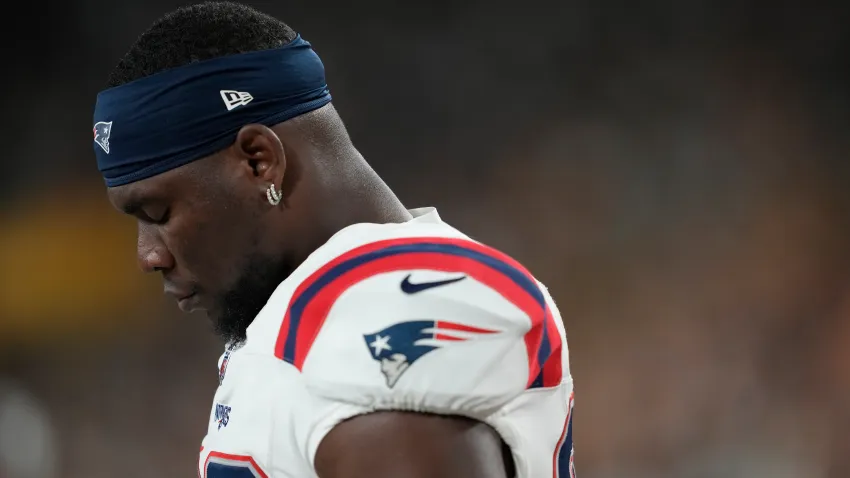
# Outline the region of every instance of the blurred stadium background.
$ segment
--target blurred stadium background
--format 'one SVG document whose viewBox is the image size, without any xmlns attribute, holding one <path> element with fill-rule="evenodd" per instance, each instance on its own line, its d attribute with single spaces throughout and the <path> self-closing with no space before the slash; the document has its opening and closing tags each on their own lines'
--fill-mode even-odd
<svg viewBox="0 0 850 478">
<path fill-rule="evenodd" d="M 511 1 L 347 2 L 252 2 L 305 34 L 325 61 L 335 102 L 360 149 L 409 206 L 435 205 L 452 224 L 518 258 L 548 284 L 565 317 L 577 387 L 576 442 L 578 472 L 584 478 L 850 478 L 850 85 L 850 17 L 846 2 L 681 1 Z M 216 361 L 222 350 L 202 316 L 181 316 L 161 294 L 159 278 L 136 271 L 134 223 L 109 209 L 92 153 L 91 120 L 94 99 L 117 60 L 151 21 L 178 4 L 161 0 L 17 2 L 4 27 L 3 166 L 0 191 L 0 478 L 192 477 L 216 382 Z"/>
</svg>

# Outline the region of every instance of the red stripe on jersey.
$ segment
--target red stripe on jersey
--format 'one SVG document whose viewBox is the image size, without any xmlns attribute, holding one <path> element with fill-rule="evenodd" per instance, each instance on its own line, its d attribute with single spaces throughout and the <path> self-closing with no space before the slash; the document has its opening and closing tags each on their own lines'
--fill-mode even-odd
<svg viewBox="0 0 850 478">
<path fill-rule="evenodd" d="M 211 458 L 218 458 L 226 460 L 241 462 L 251 466 L 251 468 L 259 474 L 261 478 L 268 478 L 268 476 L 251 456 L 239 455 L 225 453 L 213 451 L 207 456 L 204 466 L 204 476 L 206 477 L 206 471 L 209 465 Z"/>
<path fill-rule="evenodd" d="M 436 328 L 439 329 L 452 330 L 475 333 L 485 334 L 497 332 L 496 331 L 470 326 L 463 324 L 439 321 L 436 321 Z"/>
<path fill-rule="evenodd" d="M 563 379 L 562 360 L 562 351 L 563 343 L 561 338 L 560 331 L 552 315 L 551 310 L 547 306 L 545 323 L 546 325 L 546 336 L 549 343 L 550 352 L 548 357 L 542 367 L 542 387 L 551 387 L 559 385 Z"/>
<path fill-rule="evenodd" d="M 569 397 L 567 414 L 562 431 L 553 456 L 553 478 L 575 478 L 570 471 L 568 476 L 561 476 L 559 468 L 559 462 L 560 454 L 564 452 L 564 444 L 568 437 L 569 433 L 572 416 L 572 412 L 574 405 L 574 396 L 575 392 L 573 391 Z M 572 444 L 570 444 L 570 448 L 569 453 L 572 453 Z M 570 460 L 572 461 L 573 457 L 571 455 Z M 572 466 L 570 466 L 570 470 L 572 470 Z"/>
</svg>

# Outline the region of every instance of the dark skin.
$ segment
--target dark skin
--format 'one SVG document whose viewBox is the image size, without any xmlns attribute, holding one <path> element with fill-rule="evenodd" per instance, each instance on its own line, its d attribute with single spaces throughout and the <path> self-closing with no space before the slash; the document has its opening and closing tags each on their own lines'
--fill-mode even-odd
<svg viewBox="0 0 850 478">
<path fill-rule="evenodd" d="M 143 272 L 161 272 L 166 291 L 177 298 L 183 311 L 205 310 L 219 334 L 227 341 L 245 341 L 245 330 L 279 284 L 314 251 L 340 230 L 352 224 L 404 222 L 411 217 L 402 204 L 355 150 L 331 106 L 270 128 L 255 124 L 243 126 L 232 146 L 216 154 L 150 178 L 107 190 L 114 207 L 137 218 L 138 225 L 138 260 Z M 355 417 L 335 427 L 320 444 L 315 465 L 321 478 L 394 477 L 505 478 L 511 461 L 499 436 L 488 426 L 468 419 L 399 412 L 382 412 Z M 273 183 L 284 197 L 276 207 L 267 202 L 266 190 Z"/>
<path fill-rule="evenodd" d="M 316 470 L 321 478 L 462 478 L 508 478 L 514 476 L 513 464 L 510 452 L 496 432 L 486 424 L 462 417 L 447 417 L 405 412 L 379 412 L 357 417 L 337 425 L 320 444 L 315 460 Z"/>
</svg>

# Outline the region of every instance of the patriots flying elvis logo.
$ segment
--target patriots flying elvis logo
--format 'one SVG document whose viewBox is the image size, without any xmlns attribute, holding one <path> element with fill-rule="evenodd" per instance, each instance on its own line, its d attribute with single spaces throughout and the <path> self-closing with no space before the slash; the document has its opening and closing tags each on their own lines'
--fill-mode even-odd
<svg viewBox="0 0 850 478">
<path fill-rule="evenodd" d="M 93 128 L 94 138 L 95 143 L 99 145 L 108 155 L 110 151 L 109 139 L 111 132 L 112 125 L 112 121 L 106 122 L 101 122 L 96 122 Z"/>
<path fill-rule="evenodd" d="M 499 331 L 480 328 L 452 322 L 429 320 L 418 320 L 398 323 L 390 326 L 375 333 L 363 335 L 373 359 L 381 363 L 381 370 L 385 377 L 387 386 L 392 388 L 407 369 L 420 358 L 435 349 L 457 342 L 467 341 L 486 334 L 493 334 Z"/>
</svg>

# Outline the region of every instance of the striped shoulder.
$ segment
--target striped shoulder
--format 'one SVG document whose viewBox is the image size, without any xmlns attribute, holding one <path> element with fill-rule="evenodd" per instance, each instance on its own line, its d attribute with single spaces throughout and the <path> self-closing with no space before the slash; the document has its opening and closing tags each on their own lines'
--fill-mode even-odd
<svg viewBox="0 0 850 478">
<path fill-rule="evenodd" d="M 424 368 L 429 361 L 434 370 L 448 373 L 461 362 L 477 359 L 495 361 L 507 360 L 515 350 L 522 354 L 501 370 L 503 377 L 494 379 L 522 385 L 519 389 L 556 386 L 562 379 L 562 335 L 544 294 L 535 278 L 518 262 L 500 251 L 468 239 L 439 237 L 405 237 L 373 242 L 343 253 L 316 270 L 298 285 L 291 297 L 274 346 L 275 356 L 301 371 L 337 384 L 351 380 L 361 387 L 371 380 L 377 380 L 386 388 L 400 387 L 405 382 L 408 369 Z M 492 364 L 465 364 L 469 370 L 489 370 Z M 480 349 L 482 353 L 468 354 Z M 449 379 L 444 385 L 452 387 Z"/>
</svg>

